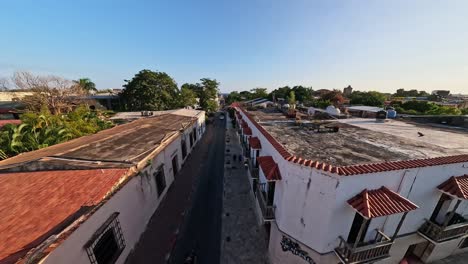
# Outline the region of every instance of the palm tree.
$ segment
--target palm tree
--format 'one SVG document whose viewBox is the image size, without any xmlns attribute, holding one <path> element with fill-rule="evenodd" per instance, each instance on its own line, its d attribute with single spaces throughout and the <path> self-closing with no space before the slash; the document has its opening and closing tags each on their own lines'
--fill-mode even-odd
<svg viewBox="0 0 468 264">
<path fill-rule="evenodd" d="M 88 78 L 82 78 L 78 80 L 74 80 L 73 82 L 80 87 L 87 93 L 95 92 L 97 91 L 95 83 L 93 82 Z"/>
</svg>

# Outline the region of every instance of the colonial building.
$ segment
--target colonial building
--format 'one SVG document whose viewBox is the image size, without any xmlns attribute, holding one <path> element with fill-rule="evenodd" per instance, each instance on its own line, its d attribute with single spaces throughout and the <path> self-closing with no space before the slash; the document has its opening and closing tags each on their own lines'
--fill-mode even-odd
<svg viewBox="0 0 468 264">
<path fill-rule="evenodd" d="M 123 263 L 145 230 L 149 220 L 164 197 L 184 162 L 205 131 L 205 112 L 182 109 L 167 114 L 141 119 L 87 136 L 35 151 L 22 154 L 0 162 L 0 263 L 87 263 Z"/>
<path fill-rule="evenodd" d="M 259 220 L 269 233 L 269 256 L 272 263 L 398 263 L 403 259 L 429 263 L 467 250 L 468 246 L 468 139 L 467 132 L 398 121 L 377 122 L 371 119 L 354 119 L 299 121 L 295 120 L 275 119 L 272 111 L 248 111 L 235 104 L 236 119 L 250 165 L 250 176 L 252 180 L 252 193 L 256 196 Z"/>
</svg>

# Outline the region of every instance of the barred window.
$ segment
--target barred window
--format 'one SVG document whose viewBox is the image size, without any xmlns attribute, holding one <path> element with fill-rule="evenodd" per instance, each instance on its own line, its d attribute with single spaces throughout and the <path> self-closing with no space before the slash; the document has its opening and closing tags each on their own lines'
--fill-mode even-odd
<svg viewBox="0 0 468 264">
<path fill-rule="evenodd" d="M 115 263 L 118 258 L 125 247 L 125 242 L 121 228 L 118 218 L 119 213 L 115 211 L 93 235 L 91 239 L 85 244 L 85 248 L 91 263 L 94 264 L 110 264 Z"/>
</svg>

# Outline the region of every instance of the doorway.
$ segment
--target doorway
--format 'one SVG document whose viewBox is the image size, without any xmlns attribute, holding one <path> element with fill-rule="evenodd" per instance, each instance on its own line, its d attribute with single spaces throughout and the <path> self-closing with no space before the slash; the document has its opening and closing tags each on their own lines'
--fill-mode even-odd
<svg viewBox="0 0 468 264">
<path fill-rule="evenodd" d="M 347 241 L 348 243 L 352 244 L 356 242 L 359 231 L 364 223 L 365 222 L 365 218 L 361 215 L 358 213 L 356 213 L 350 230 Z M 367 222 L 366 220 L 365 226 L 361 235 L 359 242 L 363 242 L 367 232 L 370 222 L 370 218 Z"/>
<path fill-rule="evenodd" d="M 441 224 L 445 221 L 446 215 L 447 214 L 452 201 L 452 198 L 448 195 L 444 193 L 442 193 L 440 198 L 430 218 L 431 221 L 435 223 Z"/>
<path fill-rule="evenodd" d="M 178 171 L 178 155 L 176 154 L 172 159 L 172 166 L 174 175 L 174 179 L 176 175 L 177 175 Z"/>
</svg>

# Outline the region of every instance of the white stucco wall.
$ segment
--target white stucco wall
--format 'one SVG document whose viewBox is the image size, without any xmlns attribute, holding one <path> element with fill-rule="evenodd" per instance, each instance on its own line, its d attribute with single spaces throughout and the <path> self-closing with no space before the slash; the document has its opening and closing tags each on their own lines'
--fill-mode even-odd
<svg viewBox="0 0 468 264">
<path fill-rule="evenodd" d="M 243 119 L 252 130 L 252 136 L 259 138 L 262 146 L 259 156 L 271 156 L 279 166 L 282 177 L 281 181 L 276 182 L 275 195 L 274 199 L 276 222 L 280 230 L 301 242 L 308 247 L 320 254 L 326 254 L 332 252 L 339 243 L 338 237 L 347 238 L 356 212 L 348 205 L 347 201 L 365 189 L 378 189 L 383 185 L 416 203 L 420 208 L 408 214 L 398 235 L 414 234 L 423 223 L 425 218 L 430 218 L 440 196 L 437 186 L 452 176 L 460 176 L 468 173 L 468 163 L 461 163 L 367 174 L 348 176 L 341 176 L 307 167 L 286 161 L 257 129 L 251 121 L 241 112 Z M 381 230 L 389 236 L 393 235 L 402 214 L 372 219 L 366 236 L 367 240 L 374 236 L 376 227 Z M 403 240 L 397 239 L 395 243 L 402 243 L 403 247 L 395 246 L 396 249 L 401 248 L 406 252 L 407 246 L 418 239 L 413 240 L 409 239 Z M 462 215 L 468 215 L 468 202 L 464 201 L 456 211 Z M 394 255 L 403 255 L 397 253 L 392 251 Z"/>
<path fill-rule="evenodd" d="M 160 152 L 145 169 L 127 183 L 104 204 L 88 219 L 64 241 L 43 260 L 43 263 L 50 264 L 62 263 L 79 264 L 91 263 L 89 259 L 84 246 L 92 236 L 97 229 L 107 220 L 112 213 L 119 212 L 118 219 L 120 223 L 125 241 L 126 246 L 116 262 L 119 264 L 125 262 L 126 258 L 140 238 L 141 234 L 145 231 L 147 224 L 173 182 L 174 178 L 172 164 L 172 158 L 176 153 L 178 157 L 179 170 L 183 163 L 181 145 L 181 136 L 179 135 Z M 155 178 L 152 173 L 163 163 L 166 182 L 166 188 L 159 197 L 157 193 Z M 197 123 L 186 129 L 185 134 L 187 134 L 203 123 Z M 192 150 L 189 145 L 189 141 L 187 139 L 187 153 L 189 154 Z M 147 172 L 146 177 L 144 172 Z M 197 141 L 202 137 L 200 136 Z"/>
</svg>

